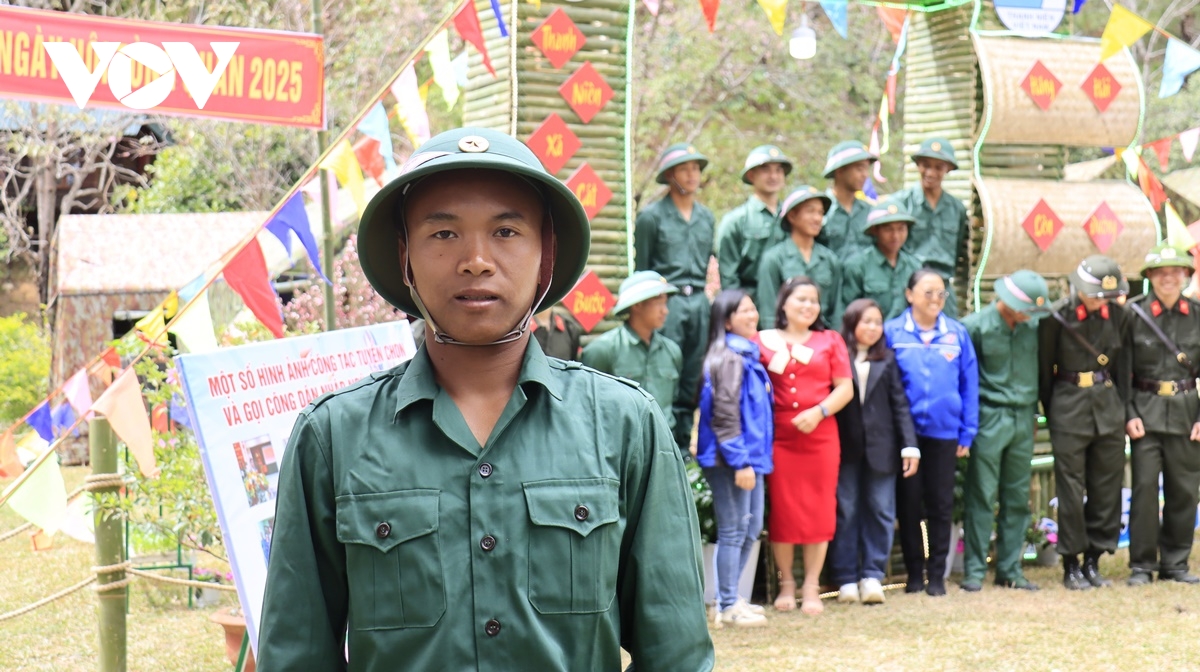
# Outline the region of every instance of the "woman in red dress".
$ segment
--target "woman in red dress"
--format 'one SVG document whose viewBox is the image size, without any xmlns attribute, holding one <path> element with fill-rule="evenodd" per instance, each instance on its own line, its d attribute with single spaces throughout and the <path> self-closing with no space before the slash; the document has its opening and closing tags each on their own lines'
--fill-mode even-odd
<svg viewBox="0 0 1200 672">
<path fill-rule="evenodd" d="M 801 544 L 804 564 L 801 610 L 810 615 L 822 613 L 819 578 L 829 543 L 834 536 L 836 521 L 836 495 L 841 446 L 835 416 L 851 399 L 853 390 L 847 347 L 837 332 L 825 329 L 820 317 L 819 287 L 805 276 L 788 280 L 779 291 L 775 312 L 777 328 L 760 332 L 756 340 L 773 386 L 775 472 L 766 478 L 770 505 L 769 536 L 780 576 L 780 593 L 774 608 L 785 611 L 795 608 L 794 545 Z"/>
</svg>

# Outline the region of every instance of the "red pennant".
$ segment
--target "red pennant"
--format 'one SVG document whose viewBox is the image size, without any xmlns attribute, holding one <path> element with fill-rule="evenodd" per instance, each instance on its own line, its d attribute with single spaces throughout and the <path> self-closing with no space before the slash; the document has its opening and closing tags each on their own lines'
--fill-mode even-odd
<svg viewBox="0 0 1200 672">
<path fill-rule="evenodd" d="M 381 179 L 385 170 L 384 158 L 380 152 L 380 144 L 377 139 L 365 136 L 354 144 L 353 150 L 363 172 L 372 177 L 381 188 L 383 184 Z"/>
<path fill-rule="evenodd" d="M 223 270 L 225 281 L 241 298 L 247 307 L 278 339 L 283 337 L 282 315 L 276 302 L 276 294 L 271 284 L 264 256 L 256 238 L 243 248 Z"/>
<path fill-rule="evenodd" d="M 1161 170 L 1165 173 L 1168 169 L 1169 163 L 1169 158 L 1173 136 L 1149 143 L 1145 146 L 1153 149 L 1158 159 Z"/>
<path fill-rule="evenodd" d="M 700 2 L 710 33 L 714 32 L 717 13 L 719 8 L 720 0 L 700 0 Z"/>
<path fill-rule="evenodd" d="M 474 2 L 466 2 L 463 7 L 455 16 L 453 20 L 455 27 L 463 40 L 472 44 L 482 56 L 482 62 L 494 78 L 496 73 L 490 59 L 482 33 L 480 20 Z"/>
<path fill-rule="evenodd" d="M 116 347 L 110 347 L 102 354 L 101 359 L 104 363 L 113 368 L 120 369 L 121 367 L 121 362 L 120 357 L 115 348 Z"/>
<path fill-rule="evenodd" d="M 1139 157 L 1139 173 L 1138 178 L 1139 184 L 1143 192 L 1150 201 L 1155 211 L 1161 211 L 1163 205 L 1167 199 L 1162 183 L 1153 174 L 1143 158 Z"/>
<path fill-rule="evenodd" d="M 908 10 L 900 8 L 888 8 L 881 6 L 876 7 L 879 17 L 885 26 L 892 38 L 894 43 L 898 44 Z"/>
</svg>

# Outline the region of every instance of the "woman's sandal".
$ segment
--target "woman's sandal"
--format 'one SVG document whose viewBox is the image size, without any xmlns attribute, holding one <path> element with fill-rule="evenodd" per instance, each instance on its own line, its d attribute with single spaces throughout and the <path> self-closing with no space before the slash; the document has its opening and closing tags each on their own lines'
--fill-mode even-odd
<svg viewBox="0 0 1200 672">
<path fill-rule="evenodd" d="M 793 580 L 789 581 L 780 581 L 780 592 L 773 604 L 776 611 L 793 611 L 796 607 L 796 600 L 795 596 L 796 582 Z"/>
<path fill-rule="evenodd" d="M 820 597 L 819 587 L 804 585 L 802 588 L 801 612 L 807 615 L 817 615 L 823 613 L 824 609 Z"/>
</svg>

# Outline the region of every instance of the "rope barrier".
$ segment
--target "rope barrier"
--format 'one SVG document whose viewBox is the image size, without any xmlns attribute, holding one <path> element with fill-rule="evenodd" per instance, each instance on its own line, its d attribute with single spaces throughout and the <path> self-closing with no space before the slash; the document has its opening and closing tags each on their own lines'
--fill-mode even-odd
<svg viewBox="0 0 1200 672">
<path fill-rule="evenodd" d="M 33 527 L 33 524 L 28 522 L 24 524 L 0 535 L 0 542 L 8 540 Z M 86 490 L 86 486 L 82 486 L 77 488 L 67 495 L 66 499 L 68 502 Z"/>
<path fill-rule="evenodd" d="M 96 581 L 96 576 L 93 575 L 74 585 L 22 608 L 2 614 L 0 614 L 0 622 L 5 621 L 30 612 L 57 600 L 67 596 L 83 588 Z"/>
</svg>

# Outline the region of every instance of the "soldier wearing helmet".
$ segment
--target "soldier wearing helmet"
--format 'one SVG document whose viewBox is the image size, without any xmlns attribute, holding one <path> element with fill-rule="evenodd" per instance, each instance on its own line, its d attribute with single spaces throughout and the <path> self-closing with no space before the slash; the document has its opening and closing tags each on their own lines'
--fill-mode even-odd
<svg viewBox="0 0 1200 672">
<path fill-rule="evenodd" d="M 741 176 L 742 182 L 753 187 L 753 192 L 746 202 L 732 210 L 723 217 L 717 231 L 717 255 L 722 289 L 741 289 L 751 296 L 756 297 L 759 265 L 765 251 L 786 238 L 786 234 L 777 224 L 779 199 L 793 166 L 789 158 L 775 145 L 762 145 L 753 149 L 747 157 Z M 770 289 L 773 298 L 778 287 Z"/>
<path fill-rule="evenodd" d="M 843 258 L 847 258 L 857 251 L 871 246 L 871 240 L 866 236 L 864 223 L 872 206 L 869 202 L 859 197 L 870 174 L 871 165 L 879 160 L 860 141 L 843 141 L 834 146 L 828 153 L 823 176 L 833 182 L 827 193 L 832 200 L 832 206 L 825 215 L 823 228 L 817 240 Z"/>
</svg>

